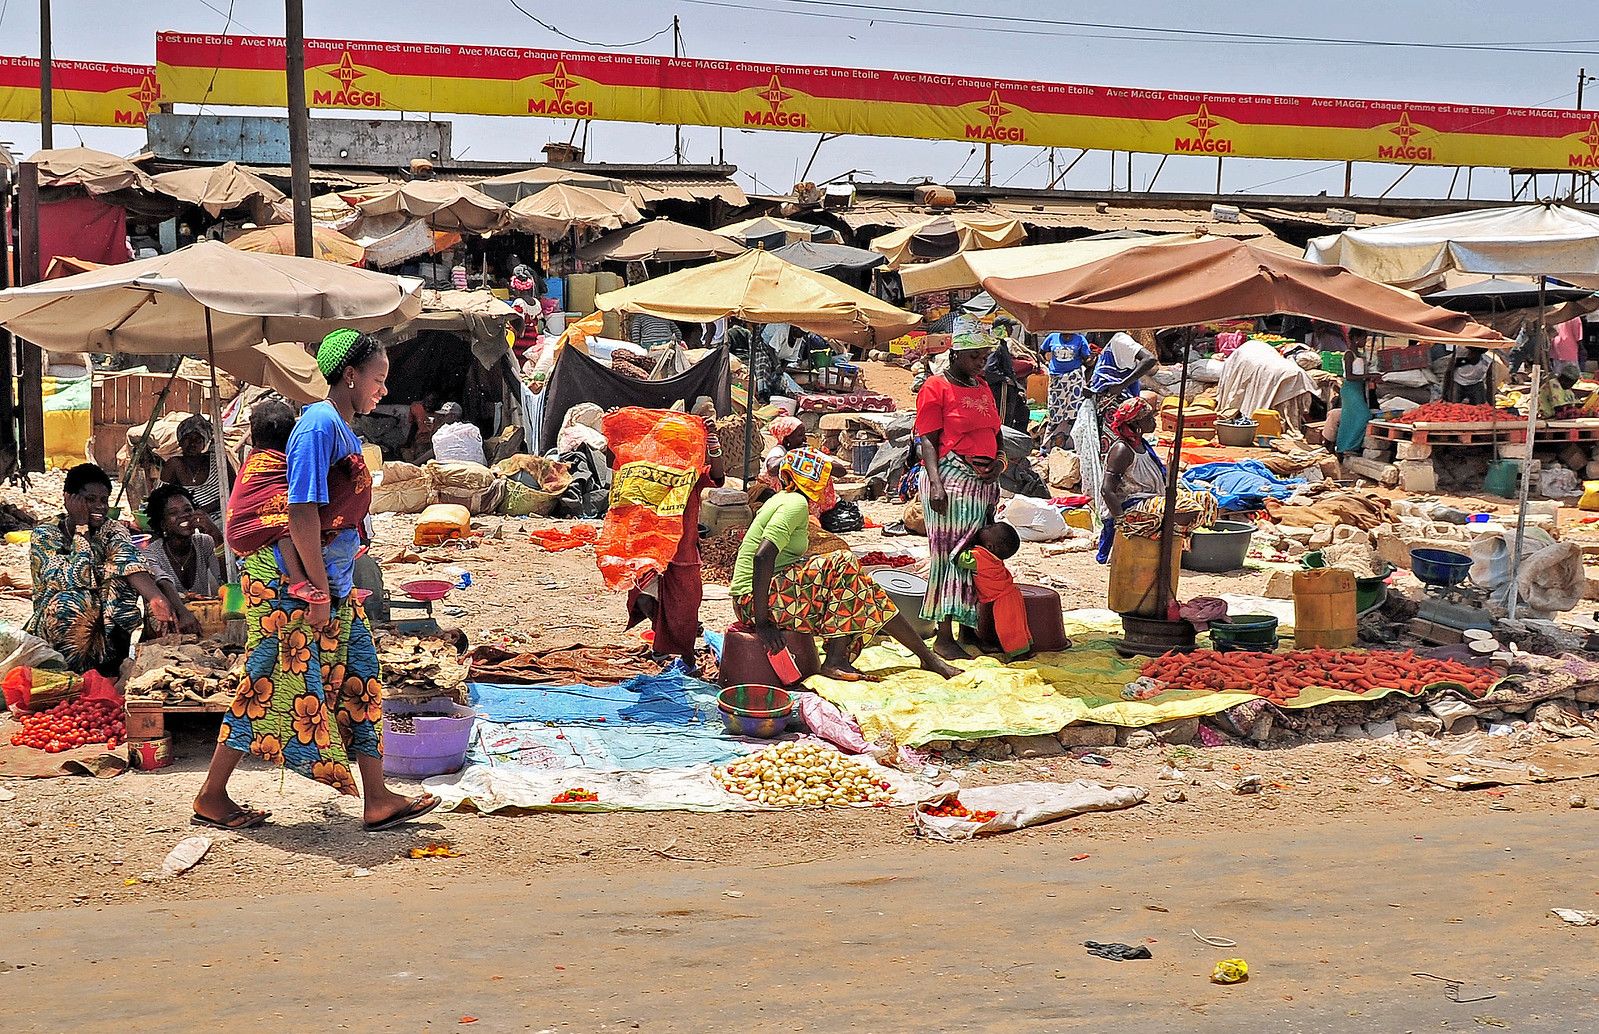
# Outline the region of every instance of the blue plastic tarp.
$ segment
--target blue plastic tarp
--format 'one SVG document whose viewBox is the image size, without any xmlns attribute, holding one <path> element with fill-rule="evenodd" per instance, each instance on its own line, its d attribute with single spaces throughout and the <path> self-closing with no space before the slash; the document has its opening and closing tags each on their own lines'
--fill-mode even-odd
<svg viewBox="0 0 1599 1034">
<path fill-rule="evenodd" d="M 1257 460 L 1212 462 L 1188 469 L 1183 476 L 1184 482 L 1191 490 L 1209 489 L 1216 495 L 1219 507 L 1224 510 L 1243 510 L 1259 508 L 1266 499 L 1286 499 L 1299 487 L 1307 483 L 1305 478 L 1280 478 Z"/>
</svg>

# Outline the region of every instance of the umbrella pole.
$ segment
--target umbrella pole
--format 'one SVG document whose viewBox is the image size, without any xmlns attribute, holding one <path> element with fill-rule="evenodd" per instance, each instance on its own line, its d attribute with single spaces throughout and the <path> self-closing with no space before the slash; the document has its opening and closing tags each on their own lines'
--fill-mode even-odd
<svg viewBox="0 0 1599 1034">
<path fill-rule="evenodd" d="M 226 542 L 227 503 L 231 494 L 231 487 L 221 417 L 221 410 L 216 373 L 214 341 L 211 311 L 208 307 L 205 311 L 207 350 L 210 381 L 210 406 L 213 429 L 213 461 L 217 466 L 222 508 L 222 521 L 225 581 L 230 582 L 237 580 L 236 559 L 230 545 Z"/>
<path fill-rule="evenodd" d="M 1546 277 L 1540 276 L 1538 280 L 1539 306 L 1539 339 L 1534 349 L 1527 431 L 1526 457 L 1522 462 L 1518 499 L 1517 522 L 1511 561 L 1507 615 L 1510 620 L 1516 620 L 1519 601 L 1518 581 L 1525 534 L 1525 525 L 1530 486 L 1530 478 L 1535 444 L 1536 426 L 1541 400 L 1541 382 L 1542 366 L 1548 359 L 1546 312 Z"/>
<path fill-rule="evenodd" d="M 1172 573 L 1171 549 L 1175 536 L 1174 516 L 1180 467 L 1182 441 L 1185 430 L 1185 409 L 1193 328 L 1185 326 L 1183 336 L 1183 353 L 1175 433 L 1168 464 L 1164 511 L 1162 519 L 1157 570 L 1156 597 L 1157 610 L 1161 620 L 1165 620 L 1172 600 L 1170 581 Z"/>
<path fill-rule="evenodd" d="M 747 390 L 744 425 L 744 442 L 741 479 L 747 489 L 750 478 L 753 443 L 753 427 L 756 391 L 755 351 L 756 347 L 752 330 L 749 346 L 745 359 L 747 366 Z"/>
<path fill-rule="evenodd" d="M 151 413 L 137 442 L 131 452 L 128 467 L 123 473 L 119 486 L 117 499 L 113 500 L 113 505 L 120 505 L 121 501 L 126 498 L 127 487 L 133 471 L 137 468 L 142 458 L 149 450 L 149 436 L 159 413 L 160 413 L 181 367 L 181 359 L 168 377 L 153 406 Z"/>
</svg>

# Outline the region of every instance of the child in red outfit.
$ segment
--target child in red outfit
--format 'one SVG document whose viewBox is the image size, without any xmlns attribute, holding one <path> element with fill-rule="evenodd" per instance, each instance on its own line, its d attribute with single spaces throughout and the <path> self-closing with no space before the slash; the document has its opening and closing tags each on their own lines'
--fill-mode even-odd
<svg viewBox="0 0 1599 1034">
<path fill-rule="evenodd" d="M 969 561 L 974 573 L 979 602 L 991 604 L 996 635 L 1007 660 L 1024 658 L 1032 653 L 1032 639 L 1028 623 L 1025 603 L 1012 575 L 1003 562 L 1018 553 L 1021 538 L 1010 524 L 994 523 L 979 529 L 968 541 L 968 547 L 960 556 L 963 564 Z"/>
</svg>

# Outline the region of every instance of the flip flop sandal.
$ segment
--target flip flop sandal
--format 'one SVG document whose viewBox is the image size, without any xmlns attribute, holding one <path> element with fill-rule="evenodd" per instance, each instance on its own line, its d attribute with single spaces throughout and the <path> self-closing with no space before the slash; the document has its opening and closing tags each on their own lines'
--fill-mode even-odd
<svg viewBox="0 0 1599 1034">
<path fill-rule="evenodd" d="M 366 832 L 377 832 L 389 830 L 426 815 L 438 807 L 443 801 L 432 794 L 426 794 L 421 797 L 415 798 L 400 812 L 378 823 L 363 823 Z"/>
<path fill-rule="evenodd" d="M 239 808 L 220 821 L 195 813 L 191 816 L 191 825 L 227 831 L 236 831 L 258 828 L 266 823 L 270 813 L 248 808 Z"/>
</svg>

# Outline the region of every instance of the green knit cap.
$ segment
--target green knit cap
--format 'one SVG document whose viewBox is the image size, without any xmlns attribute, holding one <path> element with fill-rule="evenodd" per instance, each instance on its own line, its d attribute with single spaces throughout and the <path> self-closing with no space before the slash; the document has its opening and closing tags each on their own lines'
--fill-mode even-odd
<svg viewBox="0 0 1599 1034">
<path fill-rule="evenodd" d="M 318 367 L 325 380 L 332 381 L 333 375 L 344 363 L 352 347 L 360 336 L 359 332 L 348 328 L 342 328 L 326 334 L 318 349 L 316 359 Z"/>
</svg>

